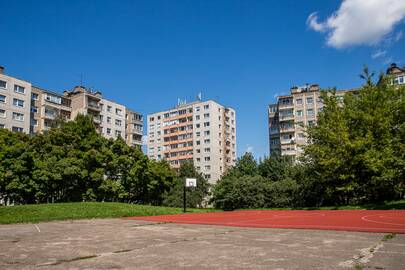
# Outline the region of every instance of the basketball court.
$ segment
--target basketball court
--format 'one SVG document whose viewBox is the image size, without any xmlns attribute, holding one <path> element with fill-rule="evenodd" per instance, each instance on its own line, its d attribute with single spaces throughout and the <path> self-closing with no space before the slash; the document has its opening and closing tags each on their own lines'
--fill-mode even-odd
<svg viewBox="0 0 405 270">
<path fill-rule="evenodd" d="M 304 229 L 349 231 L 370 232 L 393 233 L 405 233 L 405 210 L 245 210 L 243 211 L 200 213 L 190 213 L 174 215 L 169 215 L 141 217 L 131 217 L 127 219 L 161 222 L 185 224 L 216 225 L 238 227 L 267 228 Z"/>
</svg>

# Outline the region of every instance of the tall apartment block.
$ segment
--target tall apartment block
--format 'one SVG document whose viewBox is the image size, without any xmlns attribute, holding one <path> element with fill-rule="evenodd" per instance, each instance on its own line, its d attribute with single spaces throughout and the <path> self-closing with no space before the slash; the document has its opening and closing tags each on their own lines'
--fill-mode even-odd
<svg viewBox="0 0 405 270">
<path fill-rule="evenodd" d="M 303 152 L 303 148 L 307 143 L 305 131 L 306 127 L 316 124 L 318 112 L 322 111 L 323 105 L 320 95 L 319 85 L 314 84 L 301 87 L 292 87 L 290 91 L 290 95 L 281 96 L 277 97 L 277 103 L 269 105 L 268 110 L 269 135 L 270 153 L 277 152 L 283 155 L 287 155 L 295 158 L 301 156 Z M 354 91 L 352 90 L 342 90 L 337 92 L 338 99 L 343 99 L 343 95 L 349 91 Z"/>
<path fill-rule="evenodd" d="M 0 66 L 0 128 L 5 128 L 14 131 L 28 133 L 30 132 L 30 112 L 31 92 L 32 86 L 29 82 L 8 76 L 4 74 L 4 68 Z"/>
<path fill-rule="evenodd" d="M 27 82 L 8 76 L 4 74 L 4 68 L 0 68 L 0 128 L 5 128 L 16 131 L 33 134 L 47 130 L 52 127 L 57 119 L 72 120 L 79 114 L 87 115 L 91 115 L 95 126 L 98 132 L 106 138 L 113 138 L 122 137 L 129 145 L 141 148 L 142 144 L 143 124 L 143 120 L 142 115 L 125 107 L 125 106 L 103 98 L 101 93 L 91 91 L 82 86 L 76 86 L 73 90 L 67 91 L 61 94 L 34 86 Z"/>
<path fill-rule="evenodd" d="M 316 124 L 318 112 L 322 111 L 323 104 L 319 98 L 320 94 L 319 86 L 315 84 L 302 87 L 293 87 L 290 91 L 290 95 L 282 96 L 277 97 L 277 103 L 268 105 L 268 114 L 270 154 L 276 152 L 296 158 L 303 154 L 303 148 L 307 143 L 305 131 L 306 126 Z M 405 84 L 405 67 L 401 68 L 394 63 L 385 71 L 389 78 L 389 83 L 393 85 L 401 85 Z M 343 99 L 344 94 L 357 91 L 356 88 L 351 90 L 341 90 L 336 93 L 338 99 Z"/>
<path fill-rule="evenodd" d="M 147 152 L 149 158 L 157 160 L 166 159 L 172 167 L 179 168 L 182 163 L 188 161 L 192 161 L 199 172 L 203 173 L 206 179 L 211 183 L 215 183 L 227 169 L 235 164 L 236 160 L 236 117 L 235 110 L 231 108 L 225 107 L 212 100 L 180 104 L 172 109 L 148 115 L 147 120 L 148 131 Z"/>
</svg>

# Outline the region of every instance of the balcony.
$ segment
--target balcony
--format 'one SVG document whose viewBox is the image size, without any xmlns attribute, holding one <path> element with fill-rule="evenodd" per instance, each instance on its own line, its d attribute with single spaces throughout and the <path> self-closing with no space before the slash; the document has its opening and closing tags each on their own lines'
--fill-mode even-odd
<svg viewBox="0 0 405 270">
<path fill-rule="evenodd" d="M 280 133 L 286 133 L 295 132 L 295 127 L 293 126 L 288 126 L 290 127 L 286 127 L 280 128 Z"/>
<path fill-rule="evenodd" d="M 87 105 L 88 109 L 89 109 L 99 112 L 101 111 L 101 107 L 98 103 L 92 102 L 88 102 Z"/>
<path fill-rule="evenodd" d="M 292 114 L 289 114 L 285 115 L 280 115 L 279 117 L 279 121 L 289 121 L 294 120 L 294 115 Z"/>
<path fill-rule="evenodd" d="M 93 122 L 96 124 L 101 124 L 101 118 L 102 117 L 98 116 L 93 115 L 92 118 L 93 116 Z"/>
<path fill-rule="evenodd" d="M 295 144 L 295 138 L 291 138 L 293 139 L 281 139 L 280 142 L 282 145 L 291 144 Z"/>
</svg>

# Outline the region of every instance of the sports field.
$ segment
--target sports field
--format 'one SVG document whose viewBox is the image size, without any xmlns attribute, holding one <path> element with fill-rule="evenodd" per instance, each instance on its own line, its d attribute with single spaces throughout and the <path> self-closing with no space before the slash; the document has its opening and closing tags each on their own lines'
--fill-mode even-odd
<svg viewBox="0 0 405 270">
<path fill-rule="evenodd" d="M 253 210 L 249 211 L 218 212 L 208 213 L 197 213 L 143 217 L 132 217 L 128 219 L 143 220 L 161 222 L 170 222 L 184 224 L 219 225 L 224 226 L 264 228 L 312 229 L 350 231 L 371 232 L 405 233 L 405 210 Z"/>
</svg>

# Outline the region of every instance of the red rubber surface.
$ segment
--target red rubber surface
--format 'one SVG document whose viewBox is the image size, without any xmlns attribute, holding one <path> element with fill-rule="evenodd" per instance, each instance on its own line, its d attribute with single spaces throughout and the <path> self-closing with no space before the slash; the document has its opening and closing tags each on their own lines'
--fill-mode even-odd
<svg viewBox="0 0 405 270">
<path fill-rule="evenodd" d="M 405 233 L 405 210 L 247 210 L 245 211 L 203 213 L 195 213 L 171 215 L 136 217 L 130 217 L 127 219 L 163 222 L 169 222 L 183 224 L 191 224 L 214 225 L 241 227 L 266 228 L 312 229 L 329 230 L 372 232 L 399 233 Z"/>
</svg>

